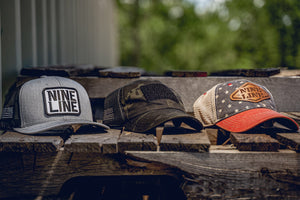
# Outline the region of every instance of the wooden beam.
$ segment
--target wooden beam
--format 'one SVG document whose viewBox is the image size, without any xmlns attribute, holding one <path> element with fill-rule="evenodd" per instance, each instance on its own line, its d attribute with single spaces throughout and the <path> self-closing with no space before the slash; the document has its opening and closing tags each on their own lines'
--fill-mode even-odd
<svg viewBox="0 0 300 200">
<path fill-rule="evenodd" d="M 299 124 L 300 124 L 300 112 L 281 112 L 281 114 L 285 115 L 293 119 Z"/>
<path fill-rule="evenodd" d="M 156 127 L 155 132 L 156 132 L 156 136 L 155 134 L 157 140 L 158 146 L 160 145 L 162 137 L 164 131 L 164 127 Z"/>
<path fill-rule="evenodd" d="M 179 77 L 207 77 L 207 72 L 199 71 L 185 71 L 180 70 L 176 71 L 168 71 L 164 72 L 165 77 L 166 76 Z"/>
<path fill-rule="evenodd" d="M 69 152 L 87 152 L 93 153 L 91 152 L 106 153 L 117 153 L 117 142 L 120 132 L 120 131 L 112 129 L 107 132 L 103 133 L 89 133 L 75 134 L 70 137 L 65 143 L 65 150 Z"/>
<path fill-rule="evenodd" d="M 5 152 L 57 152 L 63 145 L 63 139 L 59 136 L 53 136 L 41 135 L 37 136 L 21 134 L 16 132 L 6 132 L 6 133 L 0 136 L 0 151 Z"/>
<path fill-rule="evenodd" d="M 132 152 L 127 152 L 127 155 L 153 162 L 153 161 L 177 167 L 185 172 L 184 177 L 185 181 L 182 187 L 188 197 L 195 197 L 195 199 L 211 199 L 215 198 L 228 199 L 233 199 L 237 197 L 245 199 L 257 198 L 258 199 L 266 199 L 276 197 L 276 199 L 297 199 L 300 194 L 298 189 L 300 184 L 299 173 L 300 154 L 290 150 L 281 150 L 278 152 L 241 152 L 234 150 L 229 150 L 230 152 L 226 154 L 226 150 L 214 150 L 214 152 L 206 153 L 167 152 L 142 152 L 138 151 Z"/>
<path fill-rule="evenodd" d="M 279 68 L 266 68 L 264 69 L 241 69 L 225 70 L 216 72 L 212 72 L 211 75 L 214 76 L 235 76 L 252 77 L 267 77 L 281 73 Z"/>
<path fill-rule="evenodd" d="M 218 143 L 218 129 L 208 128 L 207 127 L 204 131 L 206 132 L 206 134 L 208 137 L 211 144 L 212 145 L 217 145 Z"/>
<path fill-rule="evenodd" d="M 193 130 L 184 128 L 176 127 L 165 127 L 164 130 L 161 141 L 160 142 L 160 151 L 175 151 L 196 152 L 206 152 L 209 150 L 210 142 L 205 132 L 197 132 Z"/>
<path fill-rule="evenodd" d="M 141 73 L 139 72 L 117 72 L 111 71 L 99 70 L 99 72 L 98 76 L 100 77 L 104 77 L 121 78 L 137 78 L 141 76 Z"/>
<path fill-rule="evenodd" d="M 123 131 L 118 141 L 118 150 L 119 152 L 123 152 L 129 150 L 149 151 L 156 151 L 157 147 L 157 142 L 153 134 L 137 133 L 133 132 Z"/>
<path fill-rule="evenodd" d="M 230 134 L 231 142 L 241 151 L 278 151 L 279 147 L 280 146 L 278 141 L 265 134 L 252 134 L 236 133 L 232 133 Z"/>
<path fill-rule="evenodd" d="M 64 151 L 58 151 L 60 152 L 30 153 L 0 152 L 0 197 L 6 199 L 22 199 L 32 197 L 39 199 L 36 197 L 45 198 L 60 199 L 58 195 L 64 192 L 63 189 L 74 179 L 82 177 L 114 177 L 120 176 L 129 177 L 129 176 L 166 175 L 175 174 L 174 167 L 164 168 L 163 171 L 159 164 L 151 163 L 150 169 L 146 168 L 149 166 L 141 167 L 136 167 L 132 165 L 128 165 L 126 161 L 128 157 L 121 154 L 102 154 L 95 152 L 93 153 L 77 152 L 72 153 Z"/>
<path fill-rule="evenodd" d="M 286 145 L 290 148 L 296 151 L 297 152 L 299 152 L 300 150 L 300 134 L 298 133 L 278 133 L 276 136 L 276 137 L 278 140 L 279 141 L 285 145 Z"/>
</svg>

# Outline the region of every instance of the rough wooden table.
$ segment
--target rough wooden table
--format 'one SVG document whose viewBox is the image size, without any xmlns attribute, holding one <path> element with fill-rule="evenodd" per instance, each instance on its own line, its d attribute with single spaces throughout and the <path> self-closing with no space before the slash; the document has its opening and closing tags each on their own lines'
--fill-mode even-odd
<svg viewBox="0 0 300 200">
<path fill-rule="evenodd" d="M 46 197 L 57 197 L 57 195 L 68 196 L 69 189 L 62 188 L 70 188 L 66 184 L 77 177 L 140 176 L 178 176 L 181 178 L 178 168 L 155 162 L 142 160 L 137 158 L 133 159 L 124 153 L 128 151 L 148 151 L 157 152 L 159 146 L 155 135 L 149 134 L 134 133 L 115 129 L 111 129 L 106 132 L 96 133 L 73 134 L 68 136 L 54 135 L 26 135 L 14 132 L 6 132 L 0 136 L 0 198 L 19 198 L 24 197 L 31 199 Z M 179 133 L 178 137 L 169 135 L 163 135 L 159 143 L 165 147 L 161 148 L 160 152 L 167 151 L 182 151 L 207 152 L 210 145 L 208 138 L 205 132 L 194 132 L 190 133 L 184 133 L 187 138 L 187 141 Z"/>
<path fill-rule="evenodd" d="M 300 175 L 299 132 L 292 132 L 285 129 L 276 127 L 259 131 L 245 135 L 240 135 L 223 131 L 218 129 L 206 129 L 199 133 L 178 130 L 173 134 L 161 131 L 162 137 L 157 134 L 142 134 L 112 129 L 107 132 L 101 132 L 78 134 L 35 135 L 30 136 L 12 132 L 6 132 L 0 136 L 0 199 L 7 199 L 71 199 L 93 197 L 103 198 L 108 194 L 117 199 L 133 199 L 138 197 L 125 195 L 125 193 L 132 194 L 139 192 L 139 198 L 170 199 L 186 199 L 190 200 L 207 199 L 300 199 Z M 273 77 L 269 78 L 246 78 L 252 81 L 267 86 L 276 100 L 278 110 L 300 122 L 300 94 L 299 90 L 300 78 Z M 192 104 L 204 92 L 219 83 L 244 77 L 150 77 L 161 81 L 178 92 L 182 98 L 186 109 L 189 113 L 193 113 Z M 149 77 L 143 77 L 130 79 L 89 77 L 70 77 L 82 84 L 86 89 L 92 101 L 94 116 L 99 120 L 102 114 L 104 98 L 112 91 L 132 81 Z M 20 82 L 34 77 L 19 77 Z M 110 188 L 116 189 L 107 193 Z M 158 193 L 163 195 L 157 198 Z"/>
<path fill-rule="evenodd" d="M 13 132 L 6 132 L 0 136 L 0 195 L 2 199 L 17 198 L 29 199 L 44 198 L 69 198 L 77 186 L 86 182 L 98 184 L 105 180 L 124 177 L 140 177 L 144 181 L 149 177 L 170 177 L 184 193 L 188 199 L 215 198 L 219 199 L 238 198 L 257 198 L 296 199 L 300 197 L 299 187 L 300 183 L 300 154 L 296 153 L 299 145 L 299 133 L 276 133 L 272 130 L 272 139 L 281 144 L 281 148 L 275 151 L 271 148 L 258 151 L 239 151 L 230 140 L 226 145 L 211 145 L 206 132 L 211 134 L 212 130 L 207 131 L 187 133 L 181 129 L 176 130 L 176 134 L 164 133 L 159 143 L 155 135 L 136 133 L 112 129 L 106 132 L 96 133 L 75 134 L 67 136 L 53 135 L 26 135 Z"/>
</svg>

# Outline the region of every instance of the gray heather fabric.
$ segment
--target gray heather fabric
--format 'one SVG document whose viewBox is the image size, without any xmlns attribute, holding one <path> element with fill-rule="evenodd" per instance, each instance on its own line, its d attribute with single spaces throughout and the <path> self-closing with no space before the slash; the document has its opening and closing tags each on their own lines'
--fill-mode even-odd
<svg viewBox="0 0 300 200">
<path fill-rule="evenodd" d="M 13 109 L 18 109 L 19 117 L 19 121 L 18 126 L 14 126 L 13 129 L 19 132 L 29 134 L 39 133 L 47 130 L 56 129 L 60 127 L 66 127 L 66 125 L 81 124 L 99 126 L 109 130 L 109 127 L 103 124 L 93 122 L 91 107 L 89 98 L 84 88 L 78 83 L 70 79 L 52 76 L 50 77 L 45 77 L 32 80 L 25 83 L 20 87 L 15 103 L 19 105 Z M 9 110 L 7 106 L 5 109 Z"/>
<path fill-rule="evenodd" d="M 162 82 L 151 80 L 138 80 L 122 87 L 113 92 L 105 99 L 104 108 L 104 117 L 103 122 L 111 126 L 124 126 L 128 130 L 138 132 L 145 132 L 167 121 L 174 120 L 184 122 L 197 130 L 202 129 L 202 124 L 197 119 L 186 113 L 180 97 L 171 89 L 161 83 Z"/>
</svg>

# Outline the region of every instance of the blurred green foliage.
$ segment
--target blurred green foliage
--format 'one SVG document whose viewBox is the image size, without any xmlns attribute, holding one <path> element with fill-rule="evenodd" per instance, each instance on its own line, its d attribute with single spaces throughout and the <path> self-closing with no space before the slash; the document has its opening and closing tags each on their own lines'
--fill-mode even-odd
<svg viewBox="0 0 300 200">
<path fill-rule="evenodd" d="M 117 0 L 120 48 L 121 56 L 120 64 L 124 66 L 137 66 L 149 71 L 160 73 L 167 70 L 200 70 L 209 72 L 227 69 L 238 69 L 280 67 L 300 68 L 300 56 L 299 52 L 300 44 L 300 1 L 294 0 L 249 0 L 245 1 L 237 0 Z"/>
</svg>

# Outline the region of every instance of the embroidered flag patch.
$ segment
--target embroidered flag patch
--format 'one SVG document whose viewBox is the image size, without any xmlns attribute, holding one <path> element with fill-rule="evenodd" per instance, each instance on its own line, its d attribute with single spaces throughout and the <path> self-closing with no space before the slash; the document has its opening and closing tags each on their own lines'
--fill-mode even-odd
<svg viewBox="0 0 300 200">
<path fill-rule="evenodd" d="M 79 115 L 81 111 L 80 110 L 80 105 L 79 98 L 77 90 L 76 90 L 72 88 L 67 88 L 61 87 L 59 88 L 46 88 L 43 92 L 43 93 L 45 112 L 48 115 Z"/>
<path fill-rule="evenodd" d="M 13 118 L 13 113 L 14 115 L 13 108 L 14 107 L 4 107 L 2 113 L 2 119 L 9 119 Z"/>
<path fill-rule="evenodd" d="M 230 98 L 231 100 L 246 101 L 252 102 L 256 103 L 270 98 L 270 96 L 265 90 L 258 86 L 252 83 L 248 82 L 241 86 L 231 94 Z"/>
</svg>

